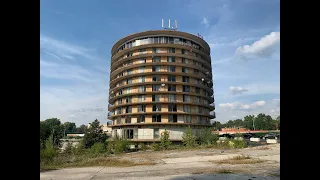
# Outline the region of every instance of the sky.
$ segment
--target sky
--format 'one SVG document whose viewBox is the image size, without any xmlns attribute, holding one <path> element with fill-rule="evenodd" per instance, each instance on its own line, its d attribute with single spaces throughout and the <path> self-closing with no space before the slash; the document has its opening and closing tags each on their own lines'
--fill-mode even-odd
<svg viewBox="0 0 320 180">
<path fill-rule="evenodd" d="M 280 113 L 280 0 L 192 0 L 164 0 L 160 1 L 150 0 L 125 0 L 119 1 L 93 0 L 40 0 L 40 121 L 49 118 L 58 118 L 63 122 L 75 122 L 77 126 L 91 122 L 97 118 L 103 125 L 107 122 L 111 49 L 114 43 L 127 35 L 143 31 L 162 29 L 161 24 L 162 17 L 166 22 L 169 18 L 178 21 L 178 30 L 194 34 L 200 33 L 211 48 L 211 54 L 216 112 L 216 121 L 223 123 L 249 115 L 264 113 L 276 118 Z"/>
</svg>

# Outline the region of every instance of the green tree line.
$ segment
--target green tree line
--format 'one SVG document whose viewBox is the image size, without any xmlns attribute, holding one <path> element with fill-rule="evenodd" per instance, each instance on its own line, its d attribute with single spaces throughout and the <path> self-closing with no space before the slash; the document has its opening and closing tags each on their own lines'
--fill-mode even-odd
<svg viewBox="0 0 320 180">
<path fill-rule="evenodd" d="M 216 128 L 218 129 L 225 128 L 242 127 L 251 130 L 280 130 L 280 116 L 279 116 L 275 119 L 274 119 L 269 115 L 263 114 L 265 113 L 261 113 L 256 116 L 252 115 L 248 115 L 241 119 L 230 120 L 223 124 L 217 121 L 214 123 Z"/>
</svg>

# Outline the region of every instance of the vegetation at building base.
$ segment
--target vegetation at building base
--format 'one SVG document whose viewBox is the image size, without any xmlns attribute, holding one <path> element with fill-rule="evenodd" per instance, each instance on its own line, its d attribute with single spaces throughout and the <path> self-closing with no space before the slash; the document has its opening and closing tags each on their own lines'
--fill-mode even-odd
<svg viewBox="0 0 320 180">
<path fill-rule="evenodd" d="M 139 165 L 129 161 L 121 161 L 109 155 L 112 154 L 119 154 L 131 151 L 130 145 L 139 145 L 139 151 L 151 150 L 158 151 L 162 150 L 183 149 L 214 148 L 244 148 L 248 146 L 247 142 L 241 139 L 231 139 L 219 140 L 218 134 L 211 133 L 216 129 L 222 127 L 237 127 L 242 126 L 251 129 L 254 127 L 250 125 L 254 121 L 256 130 L 261 129 L 266 129 L 268 130 L 277 128 L 280 129 L 280 116 L 275 120 L 271 120 L 268 115 L 260 114 L 256 117 L 252 116 L 245 116 L 244 121 L 240 120 L 229 121 L 225 124 L 220 124 L 216 123 L 216 127 L 203 129 L 193 132 L 191 128 L 187 127 L 185 132 L 182 137 L 183 139 L 183 145 L 173 145 L 170 139 L 170 134 L 166 129 L 161 135 L 159 143 L 152 143 L 150 146 L 143 143 L 134 144 L 126 139 L 121 139 L 117 137 L 113 138 L 108 137 L 101 129 L 100 121 L 94 119 L 89 129 L 84 124 L 77 128 L 74 123 L 67 122 L 62 124 L 59 119 L 55 118 L 48 119 L 44 121 L 40 121 L 40 170 L 53 169 L 68 167 L 102 166 L 132 166 Z M 70 138 L 65 136 L 68 133 L 84 133 L 84 135 L 77 146 L 68 145 L 63 152 L 60 148 L 61 144 L 61 139 Z M 236 135 L 236 137 L 241 137 L 241 135 Z M 75 137 L 72 139 L 81 138 L 79 137 Z"/>
</svg>

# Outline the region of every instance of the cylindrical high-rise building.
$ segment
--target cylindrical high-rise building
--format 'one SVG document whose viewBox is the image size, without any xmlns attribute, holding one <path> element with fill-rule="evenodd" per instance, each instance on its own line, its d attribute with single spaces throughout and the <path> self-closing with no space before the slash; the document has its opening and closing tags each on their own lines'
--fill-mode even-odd
<svg viewBox="0 0 320 180">
<path fill-rule="evenodd" d="M 130 35 L 121 39 L 113 46 L 111 51 L 112 55 L 110 72 L 109 109 L 108 119 L 113 120 L 112 129 L 112 136 L 116 136 L 129 139 L 133 141 L 158 141 L 165 128 L 169 133 L 169 138 L 173 141 L 181 141 L 181 137 L 187 126 L 195 130 L 212 125 L 210 120 L 215 118 L 211 61 L 209 45 L 200 37 L 188 33 L 172 30 L 156 30 L 142 32 Z"/>
</svg>

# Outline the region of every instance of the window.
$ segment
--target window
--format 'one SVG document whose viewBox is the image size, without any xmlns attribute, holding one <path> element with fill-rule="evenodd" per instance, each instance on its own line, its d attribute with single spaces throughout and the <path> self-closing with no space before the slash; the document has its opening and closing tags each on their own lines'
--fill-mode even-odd
<svg viewBox="0 0 320 180">
<path fill-rule="evenodd" d="M 138 105 L 138 112 L 145 112 L 146 110 L 146 105 Z"/>
<path fill-rule="evenodd" d="M 183 82 L 189 82 L 189 77 L 185 76 L 183 76 L 182 79 Z"/>
<path fill-rule="evenodd" d="M 130 96 L 125 98 L 126 103 L 132 103 L 132 97 Z"/>
<path fill-rule="evenodd" d="M 177 122 L 177 114 L 169 114 L 168 117 L 168 122 Z"/>
<path fill-rule="evenodd" d="M 126 113 L 132 113 L 132 106 L 128 106 L 124 108 L 126 108 Z"/>
<path fill-rule="evenodd" d="M 160 89 L 160 85 L 152 85 L 152 91 L 159 91 Z"/>
<path fill-rule="evenodd" d="M 126 84 L 132 84 L 132 78 L 130 78 L 126 80 Z"/>
<path fill-rule="evenodd" d="M 183 111 L 187 113 L 190 113 L 191 112 L 190 105 L 183 105 Z"/>
<path fill-rule="evenodd" d="M 191 123 L 191 115 L 183 115 L 184 123 Z"/>
<path fill-rule="evenodd" d="M 157 95 L 153 94 L 152 97 L 152 102 L 160 102 L 161 96 L 162 95 Z"/>
<path fill-rule="evenodd" d="M 121 107 L 117 108 L 117 112 L 116 110 L 117 114 L 122 114 L 122 110 L 121 112 L 122 109 L 120 108 Z"/>
<path fill-rule="evenodd" d="M 141 66 L 143 67 L 139 67 L 138 72 L 139 73 L 143 73 L 145 69 L 145 66 Z"/>
<path fill-rule="evenodd" d="M 139 54 L 146 54 L 147 53 L 146 49 L 139 49 Z"/>
<path fill-rule="evenodd" d="M 176 67 L 174 66 L 168 66 L 168 70 L 166 71 L 171 72 L 175 72 L 176 71 Z"/>
<path fill-rule="evenodd" d="M 175 53 L 175 48 L 167 48 L 167 53 Z"/>
<path fill-rule="evenodd" d="M 142 83 L 145 82 L 145 76 L 142 76 L 138 77 L 138 83 Z"/>
<path fill-rule="evenodd" d="M 153 82 L 161 81 L 161 76 L 153 76 L 152 79 Z"/>
<path fill-rule="evenodd" d="M 203 103 L 207 105 L 209 104 L 207 99 L 203 99 Z M 200 101 L 200 100 L 199 99 L 199 101 Z"/>
<path fill-rule="evenodd" d="M 138 88 L 138 92 L 146 92 L 146 86 L 139 86 Z"/>
<path fill-rule="evenodd" d="M 183 86 L 183 92 L 190 92 L 190 86 Z"/>
<path fill-rule="evenodd" d="M 122 104 L 122 98 L 119 98 L 118 101 L 118 105 Z"/>
<path fill-rule="evenodd" d="M 128 69 L 127 72 L 128 76 L 129 75 L 133 74 L 133 69 Z"/>
<path fill-rule="evenodd" d="M 126 88 L 126 94 L 128 94 L 132 92 L 132 88 L 130 87 L 128 88 Z"/>
<path fill-rule="evenodd" d="M 145 95 L 138 95 L 138 102 L 144 102 L 146 98 Z"/>
<path fill-rule="evenodd" d="M 200 88 L 199 87 L 195 87 L 195 93 L 200 94 Z"/>
<path fill-rule="evenodd" d="M 195 97 L 195 103 L 200 103 L 200 97 Z"/>
<path fill-rule="evenodd" d="M 161 57 L 159 56 L 156 56 L 152 57 L 152 62 L 161 62 Z"/>
<path fill-rule="evenodd" d="M 131 116 L 126 116 L 125 119 L 125 123 L 131 123 Z"/>
<path fill-rule="evenodd" d="M 188 59 L 184 58 L 182 58 L 182 63 L 187 64 L 188 64 Z"/>
<path fill-rule="evenodd" d="M 152 48 L 152 52 L 155 53 L 161 53 L 161 48 Z"/>
<path fill-rule="evenodd" d="M 161 104 L 154 104 L 152 110 L 154 112 L 161 112 Z"/>
<path fill-rule="evenodd" d="M 173 56 L 168 56 L 167 58 L 167 62 L 175 62 L 175 57 Z"/>
<path fill-rule="evenodd" d="M 176 91 L 176 85 L 168 85 L 168 91 Z"/>
<path fill-rule="evenodd" d="M 122 95 L 122 90 L 119 90 L 118 93 L 118 95 Z"/>
<path fill-rule="evenodd" d="M 188 73 L 188 68 L 184 67 L 182 67 L 182 72 L 184 73 Z"/>
<path fill-rule="evenodd" d="M 152 66 L 152 72 L 160 72 L 161 67 L 159 66 Z"/>
<path fill-rule="evenodd" d="M 199 70 L 195 69 L 194 70 L 194 74 L 199 74 Z"/>
<path fill-rule="evenodd" d="M 168 81 L 171 82 L 175 82 L 176 80 L 176 76 L 170 75 L 168 75 Z"/>
<path fill-rule="evenodd" d="M 168 111 L 171 112 L 177 112 L 177 105 L 175 104 L 168 104 Z"/>
<path fill-rule="evenodd" d="M 137 118 L 137 123 L 144 123 L 145 121 L 145 115 L 139 115 Z"/>
<path fill-rule="evenodd" d="M 168 97 L 168 101 L 171 102 L 176 102 L 176 95 L 174 94 L 169 94 Z"/>
<path fill-rule="evenodd" d="M 188 95 L 183 95 L 183 102 L 190 102 L 190 96 Z"/>
<path fill-rule="evenodd" d="M 184 49 L 182 49 L 181 52 L 183 54 L 187 54 L 187 51 Z"/>
<path fill-rule="evenodd" d="M 161 115 L 152 115 L 152 122 L 161 122 Z M 156 129 L 155 128 L 155 130 L 156 130 Z"/>
<path fill-rule="evenodd" d="M 146 63 L 146 58 L 140 58 L 137 62 L 137 63 L 141 64 Z"/>
</svg>

